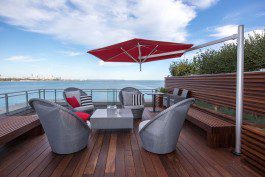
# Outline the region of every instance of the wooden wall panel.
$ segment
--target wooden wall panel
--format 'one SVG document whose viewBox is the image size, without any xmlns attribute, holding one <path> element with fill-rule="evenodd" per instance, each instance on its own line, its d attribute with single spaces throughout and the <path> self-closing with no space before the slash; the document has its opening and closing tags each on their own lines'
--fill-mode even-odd
<svg viewBox="0 0 265 177">
<path fill-rule="evenodd" d="M 242 134 L 242 149 L 243 159 L 248 162 L 251 166 L 252 167 L 262 174 L 264 175 L 265 173 L 265 150 L 264 152 L 265 146 L 265 131 L 251 126 L 243 125 Z"/>
<path fill-rule="evenodd" d="M 183 77 L 165 77 L 165 86 L 168 90 L 172 91 L 175 87 L 187 89 L 191 91 L 191 96 L 196 98 L 219 106 L 230 107 L 235 109 L 236 95 L 236 73 L 231 73 L 227 74 L 202 75 Z M 258 115 L 265 116 L 265 72 L 245 72 L 244 77 L 244 111 L 247 112 L 253 113 Z"/>
</svg>

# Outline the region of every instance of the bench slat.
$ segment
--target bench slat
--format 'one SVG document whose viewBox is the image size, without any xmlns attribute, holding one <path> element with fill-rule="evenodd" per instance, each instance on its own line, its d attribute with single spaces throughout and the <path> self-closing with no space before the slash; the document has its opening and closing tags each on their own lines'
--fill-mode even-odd
<svg viewBox="0 0 265 177">
<path fill-rule="evenodd" d="M 187 120 L 196 125 L 207 132 L 207 144 L 211 147 L 229 147 L 234 145 L 234 136 L 235 125 L 233 124 L 220 119 L 216 116 L 216 117 L 211 114 L 201 110 L 197 108 L 191 107 L 188 112 L 187 116 Z"/>
<path fill-rule="evenodd" d="M 30 115 L 26 116 L 13 116 L 2 118 L 0 121 L 0 145 L 3 145 L 8 142 L 29 131 L 35 128 L 36 127 L 40 126 L 40 122 L 37 116 L 38 115 Z"/>
</svg>

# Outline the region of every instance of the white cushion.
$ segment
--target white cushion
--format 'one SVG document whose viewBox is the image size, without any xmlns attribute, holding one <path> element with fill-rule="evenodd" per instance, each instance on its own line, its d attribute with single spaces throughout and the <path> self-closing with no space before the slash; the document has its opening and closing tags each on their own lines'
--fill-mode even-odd
<svg viewBox="0 0 265 177">
<path fill-rule="evenodd" d="M 89 110 L 93 110 L 94 108 L 94 106 L 92 105 L 88 105 L 90 106 L 83 106 L 77 107 L 72 110 L 76 111 L 81 112 Z"/>
<path fill-rule="evenodd" d="M 76 91 L 71 91 L 65 92 L 66 98 L 68 98 L 75 97 L 78 101 L 81 106 L 80 94 L 81 96 L 81 94 L 79 90 Z"/>
<path fill-rule="evenodd" d="M 144 108 L 144 105 L 137 105 L 135 106 L 124 106 L 124 108 L 129 109 L 140 109 Z"/>
<path fill-rule="evenodd" d="M 147 120 L 140 122 L 139 127 L 139 132 L 147 123 L 151 120 Z"/>
<path fill-rule="evenodd" d="M 125 106 L 132 106 L 132 101 L 133 103 L 132 99 L 132 95 L 136 93 L 134 91 L 130 92 L 126 91 L 122 91 L 123 98 L 123 102 Z"/>
</svg>

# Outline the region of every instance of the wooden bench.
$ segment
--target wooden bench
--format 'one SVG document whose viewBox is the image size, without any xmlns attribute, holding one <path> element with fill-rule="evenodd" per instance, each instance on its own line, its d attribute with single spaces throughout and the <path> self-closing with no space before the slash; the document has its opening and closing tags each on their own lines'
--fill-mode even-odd
<svg viewBox="0 0 265 177">
<path fill-rule="evenodd" d="M 29 132 L 30 135 L 41 134 L 45 132 L 43 130 L 37 115 L 28 115 L 26 116 L 9 116 L 0 119 L 0 146 L 5 144 L 25 133 Z"/>
<path fill-rule="evenodd" d="M 188 112 L 187 119 L 187 120 L 196 125 L 207 132 L 207 145 L 214 148 L 219 147 L 229 147 L 234 146 L 235 138 L 235 125 L 231 123 L 224 121 L 213 115 L 208 113 L 201 110 L 197 107 L 191 107 Z"/>
</svg>

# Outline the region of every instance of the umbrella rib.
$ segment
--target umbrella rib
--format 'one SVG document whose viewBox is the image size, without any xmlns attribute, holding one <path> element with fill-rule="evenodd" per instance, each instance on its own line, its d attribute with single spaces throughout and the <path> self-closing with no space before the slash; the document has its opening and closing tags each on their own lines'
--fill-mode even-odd
<svg viewBox="0 0 265 177">
<path fill-rule="evenodd" d="M 120 53 L 106 60 L 107 61 L 108 61 L 126 52 L 121 52 L 123 53 Z M 134 47 L 128 50 L 129 51 L 133 49 L 137 47 Z"/>
<path fill-rule="evenodd" d="M 159 46 L 157 44 L 155 48 L 153 48 L 153 49 L 145 58 L 142 62 L 145 62 L 151 54 L 155 52 L 156 50 L 157 52 L 156 48 Z"/>
<path fill-rule="evenodd" d="M 140 63 L 138 61 L 125 50 L 121 47 L 121 51 L 122 49 L 127 56 L 128 56 L 133 60 L 138 63 Z"/>
</svg>

